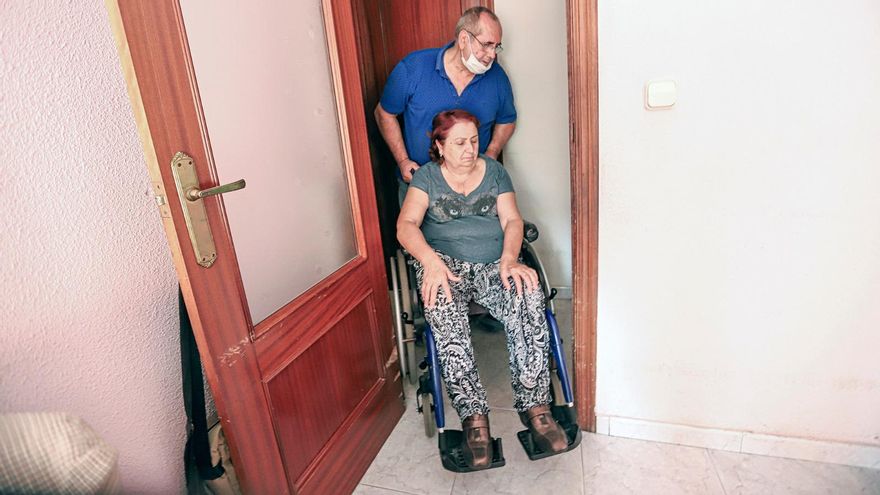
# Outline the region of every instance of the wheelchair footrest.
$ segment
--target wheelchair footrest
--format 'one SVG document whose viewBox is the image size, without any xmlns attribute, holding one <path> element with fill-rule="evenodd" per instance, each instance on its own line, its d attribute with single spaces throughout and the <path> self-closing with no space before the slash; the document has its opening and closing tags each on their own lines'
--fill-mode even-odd
<svg viewBox="0 0 880 495">
<path fill-rule="evenodd" d="M 552 406 L 551 411 L 554 418 L 564 430 L 568 438 L 568 445 L 566 449 L 559 452 L 547 452 L 543 451 L 535 444 L 531 433 L 528 429 L 518 432 L 517 436 L 526 453 L 531 460 L 537 460 L 570 451 L 577 447 L 580 443 L 582 437 L 580 428 L 576 421 L 575 412 L 574 408 L 566 406 Z"/>
<path fill-rule="evenodd" d="M 466 463 L 462 451 L 462 444 L 464 440 L 463 432 L 459 430 L 446 430 L 439 434 L 438 441 L 442 464 L 445 469 L 455 472 L 470 472 L 496 468 L 504 466 L 506 461 L 503 456 L 502 443 L 501 438 L 492 438 L 493 448 L 493 458 L 491 463 L 487 467 L 475 468 Z"/>
</svg>

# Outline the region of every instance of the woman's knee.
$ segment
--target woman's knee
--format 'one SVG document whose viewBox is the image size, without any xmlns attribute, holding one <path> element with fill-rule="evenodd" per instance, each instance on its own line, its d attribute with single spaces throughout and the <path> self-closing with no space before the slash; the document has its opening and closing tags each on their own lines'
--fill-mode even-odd
<svg viewBox="0 0 880 495">
<path fill-rule="evenodd" d="M 535 288 L 534 290 L 528 291 L 524 291 L 524 302 L 527 308 L 531 310 L 539 311 L 543 312 L 545 305 L 545 299 L 543 291 L 539 288 Z"/>
</svg>

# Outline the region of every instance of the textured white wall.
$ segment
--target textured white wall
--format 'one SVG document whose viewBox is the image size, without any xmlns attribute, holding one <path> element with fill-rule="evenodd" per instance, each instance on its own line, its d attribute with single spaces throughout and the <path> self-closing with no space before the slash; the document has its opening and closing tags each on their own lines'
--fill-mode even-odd
<svg viewBox="0 0 880 495">
<path fill-rule="evenodd" d="M 599 2 L 600 185 L 600 239 L 597 413 L 673 423 L 880 445 L 880 331 L 880 221 L 880 168 L 876 159 L 880 156 L 880 4 L 874 0 L 793 2 L 676 0 L 671 2 L 618 1 Z M 643 107 L 643 85 L 655 78 L 670 78 L 678 81 L 678 102 L 672 110 L 647 112 Z"/>
<path fill-rule="evenodd" d="M 502 21 L 505 50 L 498 58 L 511 79 L 518 113 L 516 132 L 504 150 L 505 165 L 510 172 L 517 192 L 518 204 L 525 218 L 537 224 L 542 235 L 534 245 L 546 267 L 551 285 L 571 287 L 571 244 L 570 168 L 568 132 L 567 37 L 565 2 L 557 1 L 539 4 L 514 0 L 495 0 L 495 12 Z"/>
<path fill-rule="evenodd" d="M 151 194 L 147 174 L 107 16 L 102 3 L 34 0 L 4 3 L 0 20 L 0 217 L 0 276 L 3 280 L 0 311 L 0 411 L 65 411 L 81 416 L 118 451 L 125 493 L 179 493 L 183 492 L 182 455 L 185 421 L 181 396 L 175 273 Z"/>
</svg>

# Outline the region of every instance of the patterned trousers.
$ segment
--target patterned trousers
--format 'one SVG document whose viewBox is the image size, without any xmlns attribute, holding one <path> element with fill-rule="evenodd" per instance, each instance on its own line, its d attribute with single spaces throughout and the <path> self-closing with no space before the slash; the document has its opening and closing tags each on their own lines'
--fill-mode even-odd
<svg viewBox="0 0 880 495">
<path fill-rule="evenodd" d="M 445 264 L 462 281 L 449 283 L 452 295 L 450 302 L 441 288 L 435 307 L 430 309 L 425 308 L 425 316 L 432 329 L 436 343 L 443 379 L 452 404 L 461 419 L 474 414 L 487 414 L 489 410 L 485 389 L 481 383 L 474 358 L 468 315 L 468 307 L 471 300 L 485 307 L 493 317 L 503 323 L 506 333 L 512 386 L 514 393 L 514 406 L 519 412 L 550 402 L 549 345 L 549 331 L 544 310 L 544 293 L 539 289 L 529 292 L 523 289 L 523 295 L 517 295 L 511 279 L 511 290 L 505 290 L 502 285 L 498 263 L 475 263 L 455 259 L 438 252 Z M 419 261 L 414 262 L 419 288 L 422 283 L 424 270 Z"/>
</svg>

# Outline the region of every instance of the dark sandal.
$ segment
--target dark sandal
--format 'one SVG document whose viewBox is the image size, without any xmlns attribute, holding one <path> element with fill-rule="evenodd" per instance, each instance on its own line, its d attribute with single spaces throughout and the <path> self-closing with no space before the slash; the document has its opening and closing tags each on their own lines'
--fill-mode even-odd
<svg viewBox="0 0 880 495">
<path fill-rule="evenodd" d="M 476 469 L 487 468 L 491 465 L 493 456 L 492 445 L 492 439 L 490 433 L 489 420 L 487 415 L 476 414 L 466 418 L 462 421 L 462 425 L 464 440 L 462 443 L 462 452 L 464 459 L 468 465 Z"/>
<path fill-rule="evenodd" d="M 564 451 L 568 448 L 568 437 L 563 429 L 552 416 L 549 405 L 541 405 L 530 408 L 525 412 L 519 412 L 521 421 L 529 430 L 536 445 L 541 451 L 558 453 Z"/>
</svg>

